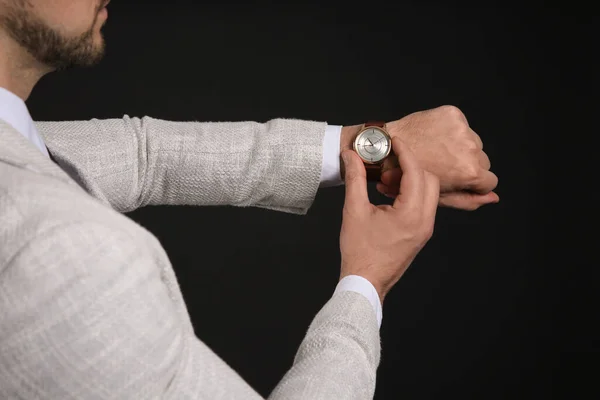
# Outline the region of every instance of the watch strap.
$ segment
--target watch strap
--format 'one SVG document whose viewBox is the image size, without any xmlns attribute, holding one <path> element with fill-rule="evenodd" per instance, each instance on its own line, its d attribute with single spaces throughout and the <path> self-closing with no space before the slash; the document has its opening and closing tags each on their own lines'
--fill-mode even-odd
<svg viewBox="0 0 600 400">
<path fill-rule="evenodd" d="M 374 126 L 382 128 L 385 126 L 385 122 L 383 121 L 369 121 L 364 124 L 364 127 Z"/>
<path fill-rule="evenodd" d="M 372 164 L 364 163 L 367 177 L 367 181 L 372 182 L 379 182 L 381 179 L 382 169 L 383 163 L 377 164 Z M 385 128 L 385 121 L 369 121 L 364 123 L 364 128 L 372 126 L 381 128 Z"/>
<path fill-rule="evenodd" d="M 367 181 L 370 182 L 378 182 L 381 180 L 382 168 L 383 164 L 369 164 L 365 163 L 366 175 Z"/>
</svg>

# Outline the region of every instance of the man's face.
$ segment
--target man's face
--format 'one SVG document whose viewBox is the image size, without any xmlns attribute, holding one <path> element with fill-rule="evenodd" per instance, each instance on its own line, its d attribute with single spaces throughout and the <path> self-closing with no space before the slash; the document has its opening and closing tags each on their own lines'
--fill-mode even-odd
<svg viewBox="0 0 600 400">
<path fill-rule="evenodd" d="M 95 64 L 101 59 L 104 53 L 104 41 L 100 30 L 107 18 L 106 6 L 110 0 L 0 0 L 0 27 L 35 58 L 39 62 L 52 69 L 62 69 L 74 66 L 87 66 Z"/>
</svg>

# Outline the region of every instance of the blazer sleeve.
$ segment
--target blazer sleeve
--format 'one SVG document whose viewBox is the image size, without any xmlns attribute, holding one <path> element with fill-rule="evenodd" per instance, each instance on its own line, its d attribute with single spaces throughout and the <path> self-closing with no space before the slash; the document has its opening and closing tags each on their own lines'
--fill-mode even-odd
<svg viewBox="0 0 600 400">
<path fill-rule="evenodd" d="M 313 201 L 320 183 L 323 146 L 326 123 L 288 119 L 274 119 L 265 123 L 251 122 L 172 122 L 149 117 L 133 118 L 126 115 L 120 119 L 51 122 L 37 122 L 36 125 L 48 148 L 63 169 L 83 186 L 92 195 L 120 212 L 128 212 L 147 205 L 225 205 L 245 207 L 251 206 L 297 214 L 306 214 Z"/>
<path fill-rule="evenodd" d="M 135 232 L 116 229 L 97 222 L 73 222 L 42 231 L 22 246 L 3 270 L 0 285 L 0 391 L 0 398 L 57 399 L 210 399 L 214 400 L 235 399 L 253 400 L 262 398 L 238 374 L 196 337 L 186 311 L 171 296 L 159 258 L 147 245 L 141 245 Z M 315 318 L 301 344 L 292 367 L 271 395 L 270 399 L 299 399 L 322 400 L 369 399 L 373 397 L 376 369 L 379 362 L 379 335 L 375 314 L 367 299 L 356 293 L 344 292 L 333 296 Z"/>
</svg>

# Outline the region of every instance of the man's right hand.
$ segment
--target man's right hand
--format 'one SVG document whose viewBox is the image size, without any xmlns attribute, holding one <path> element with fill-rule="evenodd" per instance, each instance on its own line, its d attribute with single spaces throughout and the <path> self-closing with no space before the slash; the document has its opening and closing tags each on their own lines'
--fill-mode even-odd
<svg viewBox="0 0 600 400">
<path fill-rule="evenodd" d="M 387 293 L 400 278 L 432 235 L 440 190 L 438 177 L 422 169 L 408 146 L 395 136 L 392 141 L 393 149 L 398 158 L 403 175 L 399 185 L 399 192 L 392 205 L 372 205 L 368 198 L 365 166 L 359 156 L 353 150 L 345 150 L 342 154 L 345 166 L 345 181 L 346 193 L 340 239 L 341 261 L 341 278 L 350 275 L 359 275 L 370 281 L 377 291 L 382 302 Z"/>
</svg>

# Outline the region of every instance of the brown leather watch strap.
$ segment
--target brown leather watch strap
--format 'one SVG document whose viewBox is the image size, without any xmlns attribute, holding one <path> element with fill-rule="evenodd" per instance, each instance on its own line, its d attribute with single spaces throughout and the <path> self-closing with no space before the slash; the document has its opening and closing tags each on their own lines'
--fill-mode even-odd
<svg viewBox="0 0 600 400">
<path fill-rule="evenodd" d="M 378 182 L 381 180 L 382 168 L 382 164 L 369 164 L 365 163 L 366 175 L 368 183 L 369 182 Z"/>
<path fill-rule="evenodd" d="M 365 127 L 374 126 L 382 128 L 385 126 L 385 122 L 383 121 L 369 121 L 364 124 Z"/>
</svg>

